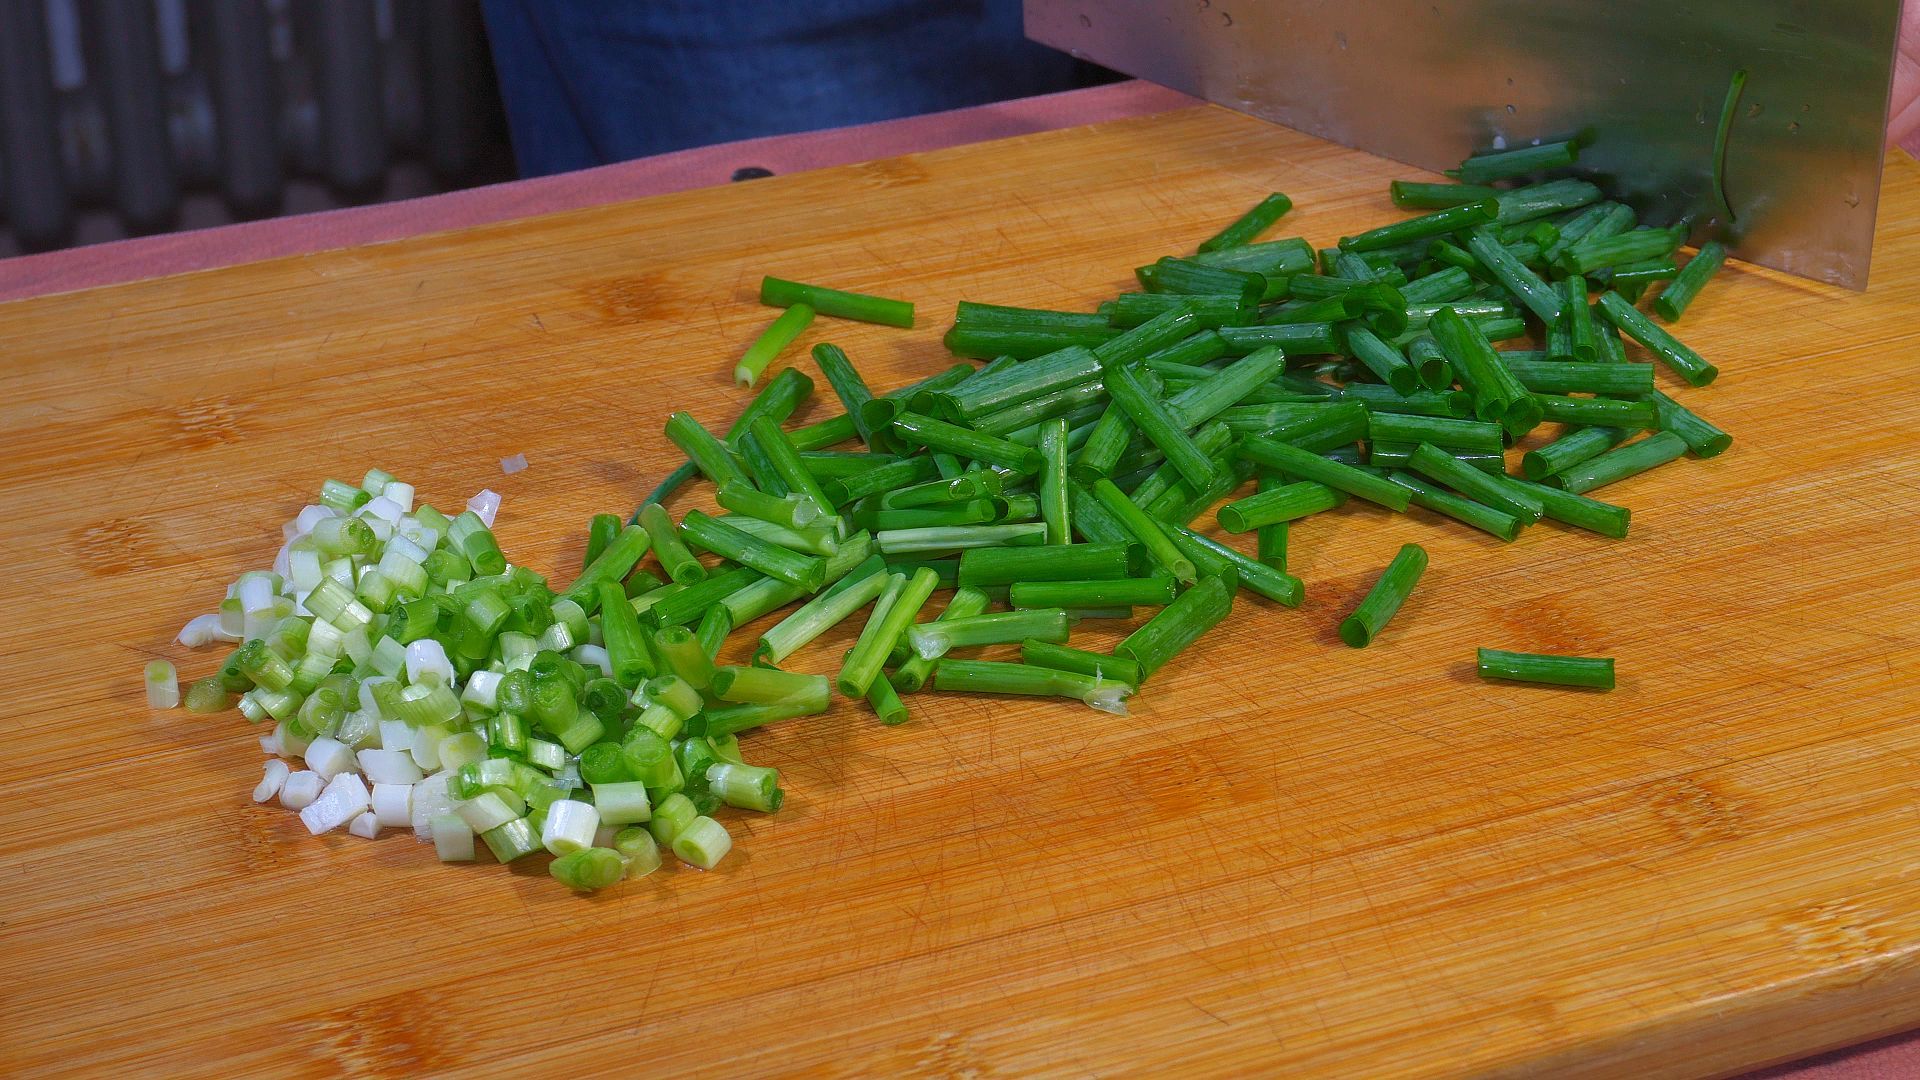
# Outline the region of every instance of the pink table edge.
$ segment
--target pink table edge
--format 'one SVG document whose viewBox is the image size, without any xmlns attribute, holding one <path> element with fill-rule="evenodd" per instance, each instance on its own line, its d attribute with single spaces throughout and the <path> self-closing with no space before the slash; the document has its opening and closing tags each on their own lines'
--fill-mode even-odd
<svg viewBox="0 0 1920 1080">
<path fill-rule="evenodd" d="M 521 180 L 415 199 L 112 242 L 0 261 L 0 302 L 376 242 L 727 183 L 736 168 L 753 165 L 784 174 L 1178 109 L 1200 104 L 1197 99 L 1141 80 L 1113 84 L 876 123 L 713 145 L 553 176 Z M 1908 1032 L 1746 1074 L 1741 1080 L 1902 1080 L 1920 1075 L 1920 1032 Z"/>
</svg>

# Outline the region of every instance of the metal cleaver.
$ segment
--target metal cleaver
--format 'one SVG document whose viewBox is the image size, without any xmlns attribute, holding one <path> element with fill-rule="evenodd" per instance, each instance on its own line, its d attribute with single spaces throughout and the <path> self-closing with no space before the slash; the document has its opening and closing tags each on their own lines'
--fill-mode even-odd
<svg viewBox="0 0 1920 1080">
<path fill-rule="evenodd" d="M 1583 142 L 1577 170 L 1658 224 L 1693 216 L 1696 240 L 1717 236 L 1740 258 L 1859 290 L 1867 285 L 1900 10 L 1899 0 L 1619 0 L 1602 4 L 1541 0 L 1025 0 L 1026 35 L 1072 54 L 1329 140 L 1435 171 L 1452 166 L 1469 152 L 1578 136 Z M 1716 137 L 1736 72 L 1745 70 L 1724 143 L 1722 181 L 1730 221 L 1715 190 Z"/>
</svg>

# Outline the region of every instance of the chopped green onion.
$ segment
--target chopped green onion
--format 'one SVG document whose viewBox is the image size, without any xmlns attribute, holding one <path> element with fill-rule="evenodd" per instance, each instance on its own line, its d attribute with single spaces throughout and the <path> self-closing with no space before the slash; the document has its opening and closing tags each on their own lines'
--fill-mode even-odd
<svg viewBox="0 0 1920 1080">
<path fill-rule="evenodd" d="M 1518 681 L 1611 690 L 1615 687 L 1614 659 L 1523 653 L 1481 648 L 1477 650 L 1477 672 L 1482 679 Z"/>
<path fill-rule="evenodd" d="M 180 693 L 176 669 L 170 661 L 156 660 L 146 664 L 144 675 L 147 704 L 150 709 L 172 709 L 180 703 Z"/>
<path fill-rule="evenodd" d="M 796 304 L 807 304 L 820 314 L 910 329 L 914 322 L 914 309 L 911 303 L 844 291 L 766 276 L 762 282 L 760 292 L 761 303 L 771 306 L 789 307 Z"/>
<path fill-rule="evenodd" d="M 1416 544 L 1405 544 L 1399 551 L 1359 605 L 1339 626 L 1339 637 L 1349 646 L 1360 649 L 1369 645 L 1403 604 L 1427 566 L 1428 558 L 1425 549 Z"/>
<path fill-rule="evenodd" d="M 794 301 L 763 332 L 749 347 L 734 368 L 733 377 L 737 386 L 750 387 L 771 362 L 803 331 L 812 323 L 816 310 L 805 301 Z"/>
<path fill-rule="evenodd" d="M 1098 710 L 1125 715 L 1124 699 L 1134 692 L 1134 686 L 1123 682 L 1105 680 L 1065 670 L 1005 662 L 942 659 L 935 665 L 932 682 L 936 690 L 978 693 L 1065 697 L 1075 698 Z"/>
<path fill-rule="evenodd" d="M 1195 642 L 1230 613 L 1235 586 L 1235 576 L 1230 572 L 1204 578 L 1123 640 L 1114 650 L 1115 654 L 1137 663 L 1143 682 L 1175 655 Z"/>
</svg>

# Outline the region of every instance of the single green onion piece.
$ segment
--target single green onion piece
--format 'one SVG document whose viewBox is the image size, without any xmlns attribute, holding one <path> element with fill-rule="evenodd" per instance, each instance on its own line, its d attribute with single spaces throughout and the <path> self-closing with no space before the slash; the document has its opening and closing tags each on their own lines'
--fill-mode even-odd
<svg viewBox="0 0 1920 1080">
<path fill-rule="evenodd" d="M 1176 420 L 1167 407 L 1150 392 L 1139 376 L 1127 368 L 1110 366 L 1105 373 L 1106 386 L 1115 404 L 1121 408 L 1145 436 L 1166 455 L 1167 460 L 1176 466 L 1183 477 L 1196 488 L 1205 487 L 1215 476 L 1209 457 L 1195 445 L 1180 422 Z"/>
<path fill-rule="evenodd" d="M 1256 531 L 1256 559 L 1261 563 L 1283 573 L 1286 569 L 1289 534 L 1289 524 L 1285 521 L 1276 521 L 1258 527 Z M 1256 494 L 1268 494 L 1286 486 L 1286 482 L 1277 476 L 1270 474 L 1261 474 L 1256 480 Z"/>
<path fill-rule="evenodd" d="M 1693 386 L 1709 385 L 1717 375 L 1717 368 L 1642 313 L 1616 292 L 1610 291 L 1601 295 L 1599 304 L 1607 318 L 1614 326 L 1652 352 Z"/>
<path fill-rule="evenodd" d="M 703 581 L 707 576 L 707 570 L 693 555 L 681 539 L 678 530 L 667 511 L 657 502 L 650 502 L 642 507 L 638 515 L 638 524 L 648 538 L 653 552 L 671 579 L 677 584 L 690 585 Z"/>
<path fill-rule="evenodd" d="M 1465 496 L 1516 518 L 1527 524 L 1537 522 L 1545 513 L 1539 500 L 1519 487 L 1503 474 L 1492 475 L 1471 466 L 1430 443 L 1421 443 L 1410 456 L 1408 464 L 1416 471 L 1455 490 Z"/>
<path fill-rule="evenodd" d="M 673 413 L 665 425 L 665 434 L 709 480 L 717 485 L 732 481 L 743 483 L 750 482 L 731 449 L 697 421 L 691 414 L 682 411 Z"/>
<path fill-rule="evenodd" d="M 1017 582 L 1127 578 L 1142 565 L 1142 551 L 1129 541 L 1069 545 L 1063 548 L 977 548 L 963 551 L 959 561 L 958 582 L 961 586 L 980 587 L 1006 586 Z M 1075 516 L 1078 521 L 1084 513 L 1076 502 Z"/>
<path fill-rule="evenodd" d="M 626 526 L 592 563 L 588 565 L 562 595 L 578 605 L 591 614 L 600 602 L 599 586 L 603 584 L 619 584 L 625 579 L 649 549 L 651 543 L 650 534 L 643 526 Z"/>
<path fill-rule="evenodd" d="M 577 891 L 592 892 L 615 884 L 624 878 L 627 872 L 627 860 L 620 852 L 610 848 L 588 847 L 557 857 L 549 866 L 551 876 L 568 887 Z"/>
<path fill-rule="evenodd" d="M 763 634 L 754 658 L 759 661 L 776 664 L 877 598 L 888 583 L 888 576 L 879 558 L 875 555 Z"/>
<path fill-rule="evenodd" d="M 856 698 L 864 697 L 895 644 L 908 629 L 937 584 L 937 575 L 928 568 L 917 569 L 910 581 L 903 575 L 895 574 L 876 606 L 867 626 L 845 659 L 836 682 L 843 695 Z"/>
<path fill-rule="evenodd" d="M 1617 539 L 1626 538 L 1630 522 L 1629 509 L 1549 486 L 1518 478 L 1509 477 L 1509 482 L 1520 487 L 1534 496 L 1543 504 L 1545 517 Z"/>
<path fill-rule="evenodd" d="M 1688 450 L 1687 443 L 1672 432 L 1660 431 L 1638 442 L 1625 445 L 1570 467 L 1552 475 L 1546 482 L 1576 494 L 1583 494 L 1619 480 L 1634 476 L 1680 457 Z"/>
<path fill-rule="evenodd" d="M 1627 400 L 1601 397 L 1583 398 L 1546 394 L 1534 394 L 1535 400 L 1540 404 L 1545 420 L 1568 424 L 1624 428 L 1630 430 L 1652 429 L 1658 426 L 1658 409 L 1652 400 Z"/>
<path fill-rule="evenodd" d="M 1413 505 L 1449 517 L 1486 532 L 1505 542 L 1511 542 L 1517 538 L 1523 526 L 1521 519 L 1497 509 L 1442 489 L 1410 473 L 1396 470 L 1388 474 L 1391 481 L 1409 491 Z"/>
<path fill-rule="evenodd" d="M 1684 225 L 1669 229 L 1649 228 L 1638 229 L 1605 238 L 1598 238 L 1591 234 L 1565 251 L 1557 264 L 1570 273 L 1585 274 L 1620 266 L 1668 258 L 1687 237 Z"/>
<path fill-rule="evenodd" d="M 1355 236 L 1342 238 L 1339 245 L 1343 251 L 1362 252 L 1391 247 L 1412 241 L 1447 235 L 1465 229 L 1493 222 L 1499 211 L 1499 205 L 1492 197 L 1477 202 L 1460 204 L 1372 229 Z"/>
<path fill-rule="evenodd" d="M 1168 574 L 1156 574 L 1150 577 L 1076 581 L 1052 581 L 1018 582 L 1011 585 L 1008 592 L 1009 604 L 1015 608 L 1097 608 L 1127 606 L 1165 606 L 1176 598 L 1175 579 Z"/>
<path fill-rule="evenodd" d="M 949 551 L 982 548 L 1040 546 L 1045 542 L 1046 526 L 1042 522 L 886 530 L 874 534 L 876 546 L 884 553 L 890 555 Z"/>
<path fill-rule="evenodd" d="M 1284 194 L 1276 192 L 1268 195 L 1239 218 L 1208 240 L 1199 245 L 1199 252 L 1209 252 L 1244 246 L 1269 227 L 1292 208 L 1292 201 Z"/>
<path fill-rule="evenodd" d="M 1550 394 L 1589 393 L 1612 396 L 1643 396 L 1654 389 L 1653 366 L 1642 363 L 1614 363 L 1608 362 L 1572 363 L 1512 358 L 1512 353 L 1498 353 L 1506 367 L 1522 385 L 1532 392 Z M 1544 419 L 1558 419 L 1547 414 Z"/>
<path fill-rule="evenodd" d="M 1222 527 L 1233 533 L 1244 533 L 1269 525 L 1285 523 L 1343 505 L 1348 500 L 1345 493 L 1319 483 L 1303 481 L 1273 485 L 1253 495 L 1222 506 L 1216 516 Z"/>
<path fill-rule="evenodd" d="M 1482 679 L 1518 681 L 1609 690 L 1615 687 L 1614 659 L 1610 658 L 1597 658 L 1514 652 L 1481 648 L 1477 650 L 1477 672 Z"/>
<path fill-rule="evenodd" d="M 1342 641 L 1353 648 L 1363 648 L 1370 644 L 1402 605 L 1428 564 L 1428 554 L 1419 544 L 1406 544 L 1399 551 L 1359 605 L 1339 626 L 1339 635 Z"/>
<path fill-rule="evenodd" d="M 1368 437 L 1374 441 L 1399 442 L 1428 442 L 1449 450 L 1462 450 L 1498 453 L 1504 449 L 1503 430 L 1500 425 L 1457 418 L 1375 413 L 1368 418 Z"/>
<path fill-rule="evenodd" d="M 769 667 L 722 666 L 715 669 L 710 689 L 713 696 L 723 701 L 738 703 L 786 706 L 811 713 L 825 712 L 829 705 L 830 686 L 826 676 L 791 672 Z"/>
<path fill-rule="evenodd" d="M 655 652 L 666 671 L 693 690 L 706 690 L 712 680 L 715 668 L 711 660 L 698 642 L 694 633 L 680 625 L 655 629 L 652 640 Z"/>
<path fill-rule="evenodd" d="M 1695 455 L 1703 459 L 1717 456 L 1733 443 L 1730 435 L 1686 408 L 1674 399 L 1657 390 L 1652 390 L 1647 397 L 1657 408 L 1658 426 L 1660 430 L 1670 432 L 1684 440 Z"/>
<path fill-rule="evenodd" d="M 1245 301 L 1240 295 L 1183 295 L 1167 293 L 1128 292 L 1119 294 L 1114 300 L 1100 304 L 1100 313 L 1115 330 L 1136 327 L 1175 309 L 1184 309 L 1192 314 L 1196 326 L 1212 329 L 1224 326 L 1245 326 L 1254 320 L 1259 305 Z M 1152 354 L 1157 356 L 1179 346 L 1175 344 Z"/>
<path fill-rule="evenodd" d="M 153 660 L 146 665 L 144 671 L 144 685 L 149 709 L 172 709 L 180 703 L 180 693 L 176 668 L 171 662 L 164 660 Z"/>
<path fill-rule="evenodd" d="M 1640 294 L 1646 287 L 1656 283 L 1673 279 L 1679 276 L 1679 269 L 1674 260 L 1669 256 L 1622 264 L 1610 269 L 1610 283 L 1615 290 L 1619 291 L 1632 302 L 1637 302 Z"/>
<path fill-rule="evenodd" d="M 659 868 L 661 860 L 658 843 L 645 828 L 636 826 L 622 829 L 614 837 L 613 848 L 625 861 L 625 877 L 632 878 L 644 876 Z"/>
<path fill-rule="evenodd" d="M 936 690 L 961 692 L 1073 698 L 1101 711 L 1125 715 L 1124 699 L 1135 691 L 1132 685 L 1116 680 L 1106 680 L 1061 669 L 1006 662 L 943 659 L 935 666 L 932 682 Z"/>
<path fill-rule="evenodd" d="M 1117 656 L 1134 661 L 1139 667 L 1143 681 L 1225 618 L 1231 609 L 1235 585 L 1233 573 L 1205 577 L 1123 640 L 1114 650 Z"/>
<path fill-rule="evenodd" d="M 1378 476 L 1353 467 L 1335 462 L 1299 447 L 1263 436 L 1250 436 L 1242 441 L 1238 449 L 1240 456 L 1260 466 L 1278 471 L 1303 480 L 1311 480 L 1397 511 L 1405 511 L 1409 503 L 1405 490 Z"/>
<path fill-rule="evenodd" d="M 694 509 L 683 517 L 680 529 L 685 538 L 716 554 L 766 575 L 808 590 L 819 589 L 824 582 L 825 565 L 822 559 L 803 555 L 771 543 Z"/>
<path fill-rule="evenodd" d="M 1563 300 L 1558 291 L 1529 269 L 1486 227 L 1478 227 L 1468 235 L 1467 249 L 1489 273 L 1545 323 L 1552 324 L 1560 318 Z"/>
<path fill-rule="evenodd" d="M 1577 361 L 1589 362 L 1598 358 L 1598 348 L 1587 283 L 1584 277 L 1573 274 L 1562 283 L 1566 305 L 1564 313 L 1571 352 Z"/>
<path fill-rule="evenodd" d="M 830 503 L 838 507 L 871 495 L 877 495 L 935 479 L 937 475 L 937 468 L 931 455 L 917 455 L 870 469 L 861 475 L 830 481 L 821 485 Z"/>
<path fill-rule="evenodd" d="M 1361 325 L 1349 325 L 1345 331 L 1349 351 L 1372 373 L 1396 392 L 1403 395 L 1413 393 L 1421 387 L 1421 376 L 1419 371 L 1398 348 L 1384 341 L 1372 331 Z"/>
<path fill-rule="evenodd" d="M 784 802 L 777 770 L 722 761 L 709 766 L 706 772 L 707 786 L 725 805 L 767 813 L 776 812 Z"/>
<path fill-rule="evenodd" d="M 1473 155 L 1463 161 L 1459 167 L 1447 171 L 1447 175 L 1465 184 L 1483 184 L 1549 170 L 1570 167 L 1578 160 L 1578 146 L 1574 141 L 1563 141 Z"/>
<path fill-rule="evenodd" d="M 1039 451 L 913 412 L 904 412 L 895 418 L 892 430 L 905 445 L 920 447 L 1029 474 L 1038 472 L 1044 462 Z"/>
<path fill-rule="evenodd" d="M 1018 642 L 1030 638 L 1057 643 L 1066 641 L 1070 632 L 1072 620 L 1065 610 L 1057 608 L 989 613 L 912 625 L 907 632 L 907 643 L 914 654 L 926 660 L 940 659 L 953 649 Z"/>
<path fill-rule="evenodd" d="M 1191 584 L 1197 577 L 1196 567 L 1179 550 L 1152 519 L 1110 480 L 1102 478 L 1091 484 L 1091 493 L 1146 551 L 1150 559 L 1183 584 Z"/>
<path fill-rule="evenodd" d="M 794 301 L 765 329 L 747 349 L 735 366 L 733 375 L 736 385 L 750 388 L 770 363 L 803 331 L 811 324 L 815 316 L 815 308 L 803 301 Z"/>
<path fill-rule="evenodd" d="M 609 545 L 618 534 L 621 528 L 621 521 L 617 515 L 609 514 L 595 514 L 591 520 L 588 535 L 588 539 L 582 562 L 583 571 Z"/>
<path fill-rule="evenodd" d="M 726 597 L 764 577 L 759 572 L 747 567 L 733 567 L 716 572 L 694 585 L 676 588 L 670 585 L 660 592 L 675 589 L 644 608 L 645 622 L 652 626 L 684 625 L 700 619 L 708 609 Z M 640 611 L 640 605 L 636 604 L 636 611 Z"/>
<path fill-rule="evenodd" d="M 652 815 L 647 825 L 648 830 L 659 844 L 670 847 L 676 838 L 699 816 L 691 800 L 681 793 L 673 793 L 653 805 Z"/>
<path fill-rule="evenodd" d="M 1501 423 L 1508 431 L 1518 436 L 1536 427 L 1541 418 L 1539 405 L 1514 375 L 1497 357 L 1482 327 L 1447 308 L 1434 315 L 1430 330 L 1463 385 L 1473 394 L 1476 414 L 1482 421 Z"/>
<path fill-rule="evenodd" d="M 1142 678 L 1138 665 L 1131 659 L 1035 640 L 1021 642 L 1022 659 L 1027 665 L 1074 673 L 1100 680 L 1116 681 L 1137 688 Z"/>
<path fill-rule="evenodd" d="M 198 713 L 212 713 L 223 712 L 231 705 L 232 696 L 217 675 L 195 680 L 189 687 L 184 698 L 184 706 L 188 711 Z"/>
<path fill-rule="evenodd" d="M 1218 541 L 1178 524 L 1167 523 L 1163 526 L 1174 541 L 1205 575 L 1216 577 L 1231 575 L 1237 579 L 1237 584 L 1258 595 L 1289 607 L 1298 607 L 1304 600 L 1304 586 L 1299 578 L 1252 558 Z"/>
<path fill-rule="evenodd" d="M 599 587 L 599 600 L 602 635 L 615 680 L 631 690 L 658 673 L 653 653 L 649 647 L 637 616 L 618 583 L 603 582 Z"/>
<path fill-rule="evenodd" d="M 911 303 L 802 283 L 766 276 L 761 283 L 760 298 L 762 303 L 772 306 L 789 307 L 795 304 L 807 304 L 820 314 L 910 329 L 914 323 L 914 307 Z"/>
<path fill-rule="evenodd" d="M 991 605 L 985 592 L 961 585 L 947 602 L 947 607 L 935 621 L 954 621 L 980 615 Z M 923 686 L 933 671 L 933 661 L 911 654 L 887 679 L 895 689 L 911 694 Z M 881 710 L 881 701 L 874 701 L 874 692 L 868 689 L 868 699 L 881 714 L 881 721 L 887 724 L 887 711 Z M 882 682 L 876 678 L 874 685 Z"/>
<path fill-rule="evenodd" d="M 1039 447 L 1044 462 L 1039 485 L 1040 512 L 1046 527 L 1045 535 L 1047 545 L 1063 546 L 1072 543 L 1067 481 L 1069 428 L 1065 419 L 1054 419 L 1043 424 Z"/>
<path fill-rule="evenodd" d="M 1541 243 L 1550 244 L 1557 240 L 1557 231 L 1548 222 L 1535 222 L 1538 218 L 1573 211 L 1599 201 L 1603 194 L 1599 187 L 1585 180 L 1566 178 L 1500 191 L 1496 197 L 1499 208 L 1497 219 L 1502 226 L 1519 226 L 1523 235 L 1538 235 L 1539 226 L 1547 226 L 1552 230 Z M 1531 229 L 1524 226 L 1529 222 L 1535 223 Z"/>
<path fill-rule="evenodd" d="M 724 826 L 710 817 L 697 816 L 677 835 L 671 846 L 674 854 L 684 862 L 703 870 L 712 870 L 732 848 L 732 839 Z"/>
<path fill-rule="evenodd" d="M 1390 183 L 1390 198 L 1395 206 L 1407 209 L 1440 209 L 1474 203 L 1493 198 L 1498 193 L 1497 189 L 1475 184 L 1422 182 L 1395 180 Z"/>
<path fill-rule="evenodd" d="M 1523 476 L 1538 481 L 1604 453 L 1626 440 L 1633 433 L 1624 429 L 1588 427 L 1572 431 L 1549 443 L 1523 455 L 1521 463 Z"/>
<path fill-rule="evenodd" d="M 497 860 L 503 865 L 541 850 L 540 839 L 526 817 L 520 817 L 481 833 L 481 837 Z M 605 851 L 614 857 L 615 876 L 608 883 L 619 880 L 619 875 L 624 869 L 616 854 L 607 849 L 585 849 Z M 585 884 L 576 885 L 568 881 L 573 888 L 589 888 Z"/>
</svg>

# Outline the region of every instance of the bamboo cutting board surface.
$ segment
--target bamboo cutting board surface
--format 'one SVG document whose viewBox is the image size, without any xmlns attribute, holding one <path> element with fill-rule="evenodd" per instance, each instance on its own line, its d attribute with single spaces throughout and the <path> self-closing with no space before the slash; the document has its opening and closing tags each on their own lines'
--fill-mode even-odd
<svg viewBox="0 0 1920 1080">
<path fill-rule="evenodd" d="M 1274 231 L 1325 241 L 1392 218 L 1384 187 L 1403 167 L 1208 107 L 439 235 L 5 305 L 4 387 L 5 707 L 0 1072 L 238 1076 L 483 1072 L 872 1075 L 1695 1075 L 1776 1060 L 1920 1023 L 1920 819 L 1913 796 L 1920 706 L 1915 329 L 1920 297 L 1920 171 L 1905 157 L 1889 165 L 1873 289 L 1859 296 L 1735 264 L 1712 284 L 1681 331 L 1724 371 L 1706 391 L 1663 384 L 1737 437 L 1721 459 L 1682 461 L 1604 492 L 1636 511 L 1624 543 L 1543 524 L 1509 547 L 1420 511 L 1396 517 L 1357 502 L 1294 528 L 1293 561 L 1309 597 L 1297 612 L 1242 597 L 1231 620 L 1156 678 L 1125 720 L 1058 703 L 921 695 L 901 730 L 849 706 L 748 737 L 748 757 L 782 769 L 790 800 L 777 817 L 732 816 L 736 851 L 716 873 L 670 870 L 587 899 L 568 894 L 542 864 L 442 866 L 409 836 L 309 838 L 293 813 L 247 801 L 262 759 L 243 719 L 144 709 L 140 665 L 163 655 L 197 678 L 218 660 L 168 643 L 239 571 L 264 565 L 321 479 L 387 467 L 443 508 L 488 485 L 506 496 L 497 531 L 508 557 L 568 580 L 591 512 L 625 509 L 676 460 L 659 427 L 672 406 L 723 427 L 746 400 L 727 380 L 735 356 L 771 316 L 752 296 L 763 272 L 915 299 L 922 325 L 910 332 L 821 320 L 802 342 L 838 341 L 882 388 L 948 365 L 938 339 L 958 298 L 1081 309 L 1127 286 L 1132 265 L 1190 248 L 1269 189 L 1290 192 L 1298 208 Z M 1471 669 L 1479 645 L 1618 656 L 1622 685 L 1609 695 L 1480 683 Z M 1427 544 L 1433 565 L 1411 601 L 1372 649 L 1340 646 L 1333 626 L 1405 541 Z M 831 671 L 845 638 L 800 653 L 793 667 Z M 824 384 L 804 419 L 838 411 Z M 520 451 L 531 467 L 503 477 L 497 461 Z"/>
</svg>

